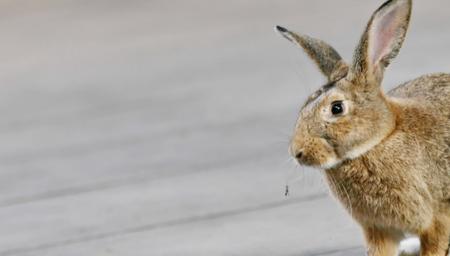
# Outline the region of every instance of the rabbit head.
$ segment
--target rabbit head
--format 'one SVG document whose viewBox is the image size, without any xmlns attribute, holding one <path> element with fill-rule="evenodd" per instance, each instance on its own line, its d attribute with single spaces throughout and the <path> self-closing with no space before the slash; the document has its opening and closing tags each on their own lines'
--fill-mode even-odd
<svg viewBox="0 0 450 256">
<path fill-rule="evenodd" d="M 357 158 L 379 143 L 395 129 L 395 112 L 390 106 L 382 91 L 381 86 L 384 70 L 398 53 L 405 37 L 411 13 L 412 0 L 390 0 L 383 4 L 372 16 L 366 28 L 354 53 L 353 61 L 350 65 L 346 64 L 335 50 L 325 42 L 304 35 L 300 35 L 279 26 L 275 27 L 284 37 L 301 47 L 316 64 L 320 70 L 328 78 L 328 83 L 312 94 L 302 106 L 290 147 L 290 153 L 302 164 L 327 169 L 335 167 L 345 160 Z"/>
</svg>

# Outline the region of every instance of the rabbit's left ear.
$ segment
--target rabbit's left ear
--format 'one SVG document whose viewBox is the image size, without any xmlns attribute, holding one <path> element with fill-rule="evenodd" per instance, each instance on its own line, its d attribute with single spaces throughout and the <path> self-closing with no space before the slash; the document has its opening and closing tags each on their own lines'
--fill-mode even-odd
<svg viewBox="0 0 450 256">
<path fill-rule="evenodd" d="M 401 47 L 406 35 L 411 14 L 412 4 L 412 0 L 389 0 L 382 5 L 373 15 L 370 20 L 365 31 L 355 52 L 352 66 L 349 74 L 351 80 L 356 80 L 360 83 L 371 84 L 375 84 L 379 85 L 382 81 L 384 69 L 388 66 L 391 60 L 396 57 Z"/>
<path fill-rule="evenodd" d="M 330 82 L 338 80 L 346 76 L 348 72 L 348 66 L 342 59 L 335 49 L 323 41 L 318 39 L 313 38 L 305 35 L 300 35 L 280 26 L 276 26 L 275 28 L 282 36 L 304 49 L 304 50 L 308 55 L 317 65 L 320 71 L 327 77 Z"/>
</svg>

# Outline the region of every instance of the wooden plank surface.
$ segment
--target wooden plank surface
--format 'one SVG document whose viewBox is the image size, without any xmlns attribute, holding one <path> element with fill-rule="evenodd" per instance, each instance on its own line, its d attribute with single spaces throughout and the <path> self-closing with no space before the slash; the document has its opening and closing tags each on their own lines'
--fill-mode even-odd
<svg viewBox="0 0 450 256">
<path fill-rule="evenodd" d="M 166 1 L 46 0 L 38 1 L 0 1 L 0 29 L 2 36 L 0 74 L 0 255 L 359 255 L 364 251 L 360 230 L 329 195 L 318 171 L 293 166 L 286 153 L 290 134 L 300 104 L 323 80 L 304 54 L 274 33 L 272 27 L 278 24 L 327 40 L 349 58 L 368 17 L 379 3 L 375 1 L 225 1 Z M 385 88 L 428 72 L 449 70 L 450 27 L 441 25 L 449 23 L 450 2 L 444 0 L 416 1 L 410 33 L 401 54 L 386 74 Z M 283 194 L 286 180 L 291 180 L 291 195 L 286 199 Z"/>
</svg>

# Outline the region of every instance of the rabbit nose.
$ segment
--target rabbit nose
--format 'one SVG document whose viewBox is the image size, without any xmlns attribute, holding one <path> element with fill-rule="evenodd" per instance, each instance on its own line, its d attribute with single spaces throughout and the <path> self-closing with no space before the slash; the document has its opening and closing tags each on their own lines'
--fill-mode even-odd
<svg viewBox="0 0 450 256">
<path fill-rule="evenodd" d="M 303 154 L 303 153 L 304 152 L 300 151 L 296 153 L 295 158 L 299 160 L 302 158 Z"/>
<path fill-rule="evenodd" d="M 295 157 L 295 159 L 300 160 L 302 158 L 303 154 L 303 149 L 297 145 L 295 144 L 291 144 L 291 146 L 289 148 L 289 154 L 293 157 Z"/>
</svg>

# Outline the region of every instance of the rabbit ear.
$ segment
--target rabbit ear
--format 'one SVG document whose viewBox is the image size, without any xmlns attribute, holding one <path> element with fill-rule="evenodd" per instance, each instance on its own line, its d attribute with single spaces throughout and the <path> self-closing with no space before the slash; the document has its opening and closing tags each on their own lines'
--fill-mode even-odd
<svg viewBox="0 0 450 256">
<path fill-rule="evenodd" d="M 371 81 L 378 85 L 380 84 L 383 77 L 384 70 L 389 64 L 392 59 L 396 57 L 405 38 L 411 14 L 412 4 L 412 0 L 389 0 L 382 5 L 372 16 L 365 31 L 355 52 L 352 66 L 350 72 L 350 79 L 357 79 L 361 82 L 366 82 L 366 84 Z"/>
<path fill-rule="evenodd" d="M 327 77 L 329 81 L 335 81 L 347 75 L 348 69 L 348 65 L 344 62 L 339 54 L 330 46 L 326 43 L 320 40 L 309 37 L 305 35 L 299 35 L 286 29 L 286 28 L 280 26 L 276 26 L 276 30 L 284 37 L 290 41 L 302 47 L 309 56 L 317 65 L 323 74 Z"/>
</svg>

